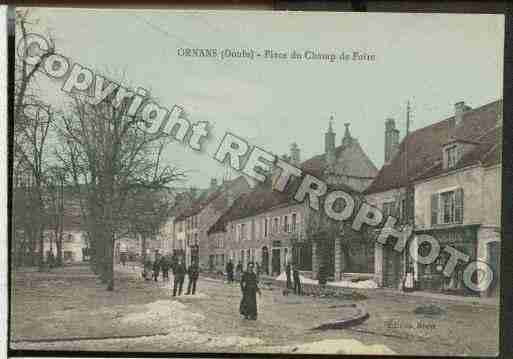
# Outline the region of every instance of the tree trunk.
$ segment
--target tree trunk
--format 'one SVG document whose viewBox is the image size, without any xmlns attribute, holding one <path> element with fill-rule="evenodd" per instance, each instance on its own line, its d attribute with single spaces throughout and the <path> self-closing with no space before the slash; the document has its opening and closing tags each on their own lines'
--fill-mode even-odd
<svg viewBox="0 0 513 359">
<path fill-rule="evenodd" d="M 107 264 L 108 260 L 107 255 L 107 235 L 103 230 L 103 233 L 99 234 L 98 237 L 97 250 L 98 248 L 99 275 L 102 283 L 107 284 Z M 101 227 L 105 230 L 104 226 Z"/>
<path fill-rule="evenodd" d="M 146 244 L 146 236 L 142 235 L 141 234 L 141 239 L 142 261 L 143 267 L 146 262 L 147 253 Z"/>
<path fill-rule="evenodd" d="M 110 235 L 109 238 L 108 243 L 106 246 L 106 265 L 106 269 L 107 289 L 109 291 L 113 291 L 114 289 L 114 239 L 113 235 Z"/>
<path fill-rule="evenodd" d="M 44 271 L 45 267 L 44 256 L 44 238 L 42 228 L 40 228 L 39 233 L 39 249 L 38 264 L 39 270 L 40 272 Z"/>
<path fill-rule="evenodd" d="M 58 237 L 56 237 L 57 257 L 57 266 L 62 266 L 63 264 L 63 239 L 62 226 L 61 228 Z"/>
</svg>

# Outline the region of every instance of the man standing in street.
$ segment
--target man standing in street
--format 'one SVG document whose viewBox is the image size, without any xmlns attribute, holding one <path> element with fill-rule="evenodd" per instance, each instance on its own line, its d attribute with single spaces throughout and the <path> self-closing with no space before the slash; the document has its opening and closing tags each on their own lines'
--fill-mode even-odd
<svg viewBox="0 0 513 359">
<path fill-rule="evenodd" d="M 174 268 L 173 272 L 174 276 L 173 295 L 175 298 L 178 288 L 178 295 L 180 296 L 182 292 L 182 289 L 186 270 L 185 269 L 182 258 L 180 257 Z"/>
<path fill-rule="evenodd" d="M 234 267 L 231 259 L 230 258 L 226 266 L 227 279 L 228 283 L 233 283 L 234 277 Z"/>
<path fill-rule="evenodd" d="M 168 254 L 164 256 L 163 256 L 160 263 L 163 276 L 163 280 L 165 281 L 169 280 L 169 270 L 171 265 L 169 256 Z"/>
<path fill-rule="evenodd" d="M 241 280 L 241 276 L 243 272 L 243 267 L 241 261 L 238 261 L 238 262 L 235 269 L 235 279 L 236 281 L 240 281 Z"/>
<path fill-rule="evenodd" d="M 289 263 L 287 263 L 286 268 L 286 288 L 288 289 L 292 289 L 291 272 L 291 264 Z"/>
<path fill-rule="evenodd" d="M 293 273 L 294 289 L 294 293 L 298 295 L 302 295 L 302 290 L 300 276 L 299 269 L 298 271 L 297 265 L 294 265 L 293 268 Z"/>
<path fill-rule="evenodd" d="M 196 283 L 199 276 L 199 268 L 196 260 L 193 260 L 193 261 L 189 267 L 188 272 L 188 287 L 186 295 L 190 294 L 194 295 L 196 290 Z M 192 288 L 192 292 L 191 291 Z"/>
<path fill-rule="evenodd" d="M 159 255 L 157 254 L 156 253 L 155 258 L 153 265 L 153 273 L 154 281 L 158 281 L 158 278 L 160 273 L 161 259 Z"/>
</svg>

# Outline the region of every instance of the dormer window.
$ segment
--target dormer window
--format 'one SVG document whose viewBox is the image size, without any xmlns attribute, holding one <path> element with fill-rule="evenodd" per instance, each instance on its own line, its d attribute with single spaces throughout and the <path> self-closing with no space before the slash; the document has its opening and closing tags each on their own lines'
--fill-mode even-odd
<svg viewBox="0 0 513 359">
<path fill-rule="evenodd" d="M 445 150 L 446 154 L 445 153 L 446 163 L 446 168 L 453 168 L 459 160 L 458 155 L 458 147 L 457 145 L 453 145 L 451 146 L 446 148 Z"/>
</svg>

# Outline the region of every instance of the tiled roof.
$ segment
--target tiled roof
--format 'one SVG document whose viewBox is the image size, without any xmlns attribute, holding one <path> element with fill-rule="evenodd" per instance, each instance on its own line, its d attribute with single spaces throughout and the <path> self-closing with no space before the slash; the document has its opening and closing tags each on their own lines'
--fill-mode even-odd
<svg viewBox="0 0 513 359">
<path fill-rule="evenodd" d="M 377 170 L 375 166 L 365 153 L 356 139 L 353 139 L 351 145 L 341 145 L 335 148 L 335 155 L 337 163 L 337 168 L 341 170 L 346 175 L 362 178 L 373 178 L 376 174 Z M 322 177 L 323 173 L 327 166 L 326 155 L 325 153 L 313 157 L 303 162 L 301 168 L 307 172 L 317 177 Z"/>
<path fill-rule="evenodd" d="M 230 208 L 227 212 L 225 212 L 213 226 L 209 229 L 208 234 L 224 231 L 226 224 L 230 221 L 253 216 L 266 212 L 276 207 L 299 204 L 294 198 L 296 192 L 301 182 L 302 178 L 295 178 L 289 182 L 284 192 L 277 191 L 272 189 L 270 181 L 267 181 L 257 186 L 250 192 L 239 197 Z M 343 184 L 337 185 L 328 185 L 328 191 L 337 190 L 342 190 L 348 193 L 355 193 L 356 191 L 348 186 Z M 321 176 L 316 176 L 316 172 L 312 171 L 312 167 L 304 166 L 305 161 L 301 167 L 305 172 L 318 178 Z"/>
<path fill-rule="evenodd" d="M 206 192 L 204 193 L 187 208 L 182 211 L 176 218 L 175 221 L 179 221 L 199 213 L 206 207 L 217 199 L 222 200 L 221 195 L 226 192 L 229 187 L 235 186 L 239 184 L 243 181 L 246 182 L 246 178 L 240 176 L 230 181 L 226 182 L 215 191 L 210 193 Z"/>
<path fill-rule="evenodd" d="M 457 164 L 457 168 L 465 167 L 481 161 L 486 165 L 496 163 L 500 151 L 492 148 L 501 140 L 501 129 L 497 127 L 497 120 L 502 107 L 502 101 L 499 100 L 471 110 L 464 113 L 461 125 L 454 128 L 454 116 L 412 132 L 401 143 L 397 154 L 390 163 L 383 166 L 375 179 L 367 189 L 366 194 L 381 192 L 405 186 L 408 181 L 422 179 L 443 173 L 448 170 L 442 168 L 442 148 L 452 137 L 457 140 L 478 143 L 474 149 L 464 155 Z"/>
</svg>

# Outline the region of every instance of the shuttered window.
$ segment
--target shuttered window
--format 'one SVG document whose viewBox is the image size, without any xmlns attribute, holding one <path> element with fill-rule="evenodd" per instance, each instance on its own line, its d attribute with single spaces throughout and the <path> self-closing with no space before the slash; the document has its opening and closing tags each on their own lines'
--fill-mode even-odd
<svg viewBox="0 0 513 359">
<path fill-rule="evenodd" d="M 261 221 L 257 219 L 254 223 L 255 225 L 255 238 L 256 240 L 260 240 L 261 230 L 260 231 Z"/>
<path fill-rule="evenodd" d="M 431 225 L 437 225 L 438 223 L 439 203 L 439 194 L 433 194 L 431 197 Z"/>
<path fill-rule="evenodd" d="M 463 201 L 464 199 L 463 190 L 464 189 L 460 188 L 455 191 L 455 222 L 458 223 L 463 223 L 463 211 L 464 205 Z"/>
</svg>

